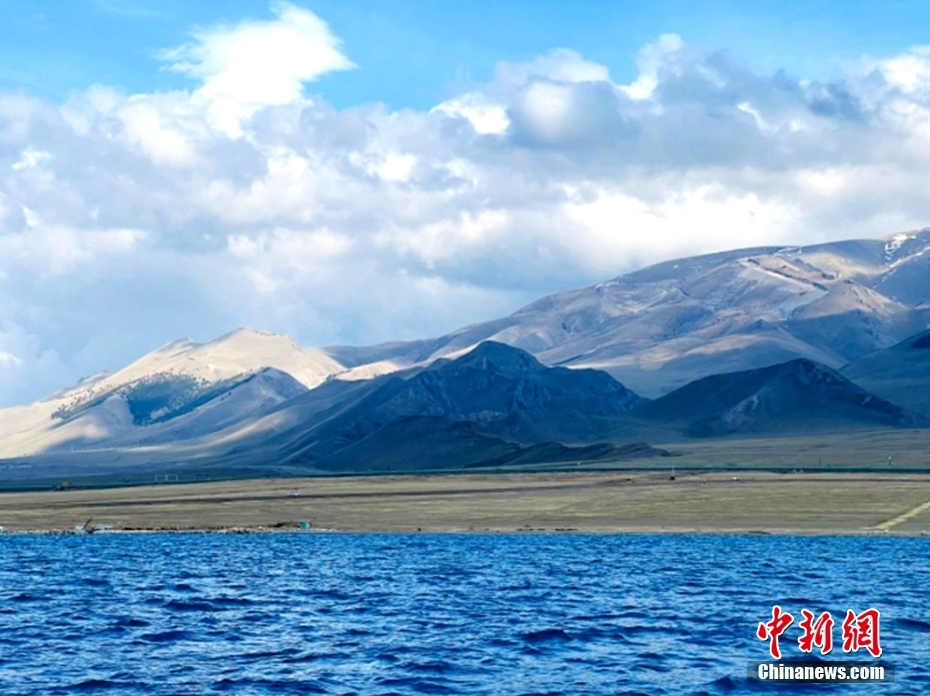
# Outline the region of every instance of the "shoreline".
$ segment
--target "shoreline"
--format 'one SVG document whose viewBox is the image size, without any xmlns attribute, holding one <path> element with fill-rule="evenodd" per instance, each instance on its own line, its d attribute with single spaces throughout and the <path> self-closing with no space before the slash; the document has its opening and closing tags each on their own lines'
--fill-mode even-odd
<svg viewBox="0 0 930 696">
<path fill-rule="evenodd" d="M 296 536 L 319 535 L 380 535 L 395 536 L 420 535 L 518 536 L 574 535 L 579 536 L 715 536 L 724 537 L 747 536 L 808 537 L 875 537 L 920 538 L 930 536 L 930 531 L 832 530 L 802 530 L 781 529 L 771 530 L 657 529 L 617 529 L 613 530 L 595 529 L 484 529 L 480 530 L 458 529 L 389 530 L 381 529 L 324 529 L 308 530 L 256 528 L 191 528 L 181 529 L 161 528 L 104 530 L 92 533 L 85 533 L 62 529 L 20 529 L 0 533 L 0 538 L 31 537 L 68 537 L 154 535 L 160 534 L 189 536 L 202 535 L 287 535 Z"/>
<path fill-rule="evenodd" d="M 329 479 L 274 479 L 102 489 L 0 493 L 0 524 L 4 536 L 15 534 L 88 535 L 75 529 L 89 522 L 94 534 L 156 533 L 306 533 L 648 534 L 924 536 L 930 533 L 930 476 L 870 473 L 731 471 L 699 472 L 584 472 L 471 474 L 459 476 L 388 476 Z"/>
</svg>

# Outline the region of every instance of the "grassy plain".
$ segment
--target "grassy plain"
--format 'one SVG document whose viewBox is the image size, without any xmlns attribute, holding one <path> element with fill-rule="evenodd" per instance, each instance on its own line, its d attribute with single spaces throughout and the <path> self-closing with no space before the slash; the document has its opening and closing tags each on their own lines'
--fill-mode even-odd
<svg viewBox="0 0 930 696">
<path fill-rule="evenodd" d="M 0 524 L 8 531 L 68 530 L 92 517 L 94 525 L 112 525 L 115 530 L 145 530 L 296 529 L 300 521 L 311 522 L 313 529 L 393 531 L 476 531 L 719 532 L 924 534 L 930 532 L 930 474 L 866 473 L 678 472 L 673 479 L 668 472 L 576 472 L 273 479 L 83 490 L 0 493 Z"/>
<path fill-rule="evenodd" d="M 670 443 L 650 442 L 681 455 L 662 463 L 678 466 L 731 466 L 739 468 L 797 468 L 808 470 L 834 468 L 886 467 L 891 456 L 894 469 L 924 469 L 930 471 L 930 429 L 912 429 L 894 430 L 856 430 L 851 432 L 772 437 L 732 438 L 676 441 Z"/>
</svg>

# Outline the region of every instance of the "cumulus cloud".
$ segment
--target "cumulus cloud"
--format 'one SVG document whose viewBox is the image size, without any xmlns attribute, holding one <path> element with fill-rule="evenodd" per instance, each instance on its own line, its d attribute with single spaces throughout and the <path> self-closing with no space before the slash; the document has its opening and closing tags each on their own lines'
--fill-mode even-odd
<svg viewBox="0 0 930 696">
<path fill-rule="evenodd" d="M 235 118 L 251 113 L 260 106 L 286 104 L 301 97 L 304 84 L 330 72 L 352 69 L 358 67 L 342 53 L 340 40 L 334 36 L 326 23 L 313 13 L 287 2 L 277 1 L 270 5 L 276 19 L 267 21 L 246 21 L 234 26 L 221 26 L 195 31 L 191 42 L 162 52 L 160 56 L 170 69 L 198 80 L 202 83 L 193 96 L 209 101 L 224 127 L 236 131 Z"/>
<path fill-rule="evenodd" d="M 930 51 L 920 47 L 889 58 L 865 58 L 832 83 L 755 73 L 729 54 L 704 51 L 668 34 L 642 50 L 638 76 L 628 84 L 616 83 L 608 69 L 565 47 L 523 64 L 500 63 L 492 81 L 424 111 L 370 105 L 337 110 L 320 97 L 304 97 L 303 87 L 325 73 L 354 67 L 325 22 L 304 8 L 277 2 L 272 19 L 199 29 L 190 44 L 164 53 L 168 65 L 193 79 L 190 90 L 129 95 L 112 86 L 94 86 L 59 105 L 25 95 L 0 96 L 0 404 L 33 398 L 101 368 L 114 368 L 145 351 L 186 334 L 206 340 L 240 324 L 289 333 L 306 344 L 363 343 L 432 335 L 509 312 L 543 294 L 601 280 L 661 259 L 733 247 L 881 235 L 925 225 L 930 215 Z"/>
</svg>

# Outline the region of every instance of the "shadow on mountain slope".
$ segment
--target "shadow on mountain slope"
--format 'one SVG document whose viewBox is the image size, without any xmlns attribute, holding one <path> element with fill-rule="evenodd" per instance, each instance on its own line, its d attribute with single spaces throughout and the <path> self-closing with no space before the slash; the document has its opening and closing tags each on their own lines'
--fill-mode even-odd
<svg viewBox="0 0 930 696">
<path fill-rule="evenodd" d="M 690 437 L 715 437 L 733 435 L 811 432 L 833 432 L 862 428 L 900 427 L 928 427 L 930 419 L 880 398 L 851 382 L 835 370 L 808 360 L 799 359 L 760 369 L 716 375 L 697 380 L 667 395 L 646 404 L 638 410 L 638 415 L 655 422 L 673 424 Z"/>
<path fill-rule="evenodd" d="M 889 348 L 874 352 L 847 365 L 840 370 L 844 376 L 881 397 L 926 415 L 930 416 L 930 331 L 924 331 Z"/>
</svg>

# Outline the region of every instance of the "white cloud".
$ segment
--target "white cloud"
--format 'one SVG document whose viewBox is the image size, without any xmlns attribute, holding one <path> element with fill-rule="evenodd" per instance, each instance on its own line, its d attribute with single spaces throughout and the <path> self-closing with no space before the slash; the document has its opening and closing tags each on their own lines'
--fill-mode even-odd
<svg viewBox="0 0 930 696">
<path fill-rule="evenodd" d="M 0 234 L 0 273 L 9 276 L 17 271 L 22 272 L 36 273 L 44 277 L 56 277 L 65 276 L 89 264 L 96 264 L 133 253 L 146 236 L 142 230 L 120 229 L 98 230 L 49 225 L 30 217 L 27 210 L 26 222 L 30 229 L 28 233 L 12 234 Z"/>
<path fill-rule="evenodd" d="M 16 356 L 10 353 L 4 352 L 0 352 L 0 365 L 7 366 L 12 366 L 16 367 L 21 365 L 23 361 Z"/>
<path fill-rule="evenodd" d="M 904 54 L 887 59 L 873 62 L 873 68 L 879 70 L 887 85 L 900 89 L 906 93 L 912 93 L 919 90 L 926 91 L 930 82 L 930 65 L 927 60 L 930 55 L 930 46 L 917 46 Z"/>
<path fill-rule="evenodd" d="M 466 119 L 478 134 L 503 134 L 510 124 L 505 107 L 488 100 L 479 94 L 468 94 L 445 101 L 433 108 L 432 112 Z"/>
<path fill-rule="evenodd" d="M 536 116 L 540 130 L 546 137 L 554 136 L 560 127 L 558 122 L 566 108 L 565 96 L 568 92 L 568 85 L 575 83 L 609 83 L 609 72 L 606 67 L 586 60 L 577 52 L 566 49 L 555 49 L 526 64 L 517 65 L 502 63 L 497 68 L 497 84 L 490 90 L 461 95 L 446 101 L 435 107 L 432 112 L 461 117 L 469 121 L 477 134 L 503 134 L 510 125 L 507 106 L 508 98 L 513 91 L 523 89 L 528 111 Z"/>
<path fill-rule="evenodd" d="M 219 26 L 193 32 L 193 42 L 162 52 L 161 57 L 171 70 L 184 74 L 202 83 L 194 95 L 212 102 L 215 113 L 225 128 L 230 129 L 236 117 L 251 114 L 258 106 L 286 104 L 300 98 L 305 83 L 310 82 L 329 72 L 353 69 L 357 66 L 342 53 L 340 40 L 334 36 L 326 23 L 310 11 L 281 0 L 270 4 L 276 19 L 268 21 L 246 21 L 234 26 Z"/>
<path fill-rule="evenodd" d="M 308 344 L 359 343 L 432 335 L 504 313 L 545 293 L 605 279 L 649 262 L 729 247 L 885 234 L 926 225 L 930 215 L 930 56 L 923 48 L 858 64 L 840 81 L 821 83 L 758 75 L 724 55 L 703 52 L 668 34 L 640 52 L 638 77 L 628 86 L 612 81 L 607 69 L 570 50 L 555 50 L 523 65 L 500 64 L 492 81 L 424 112 L 373 105 L 341 110 L 302 95 L 304 84 L 328 72 L 351 67 L 337 39 L 317 16 L 292 5 L 276 4 L 273 19 L 199 30 L 190 45 L 170 53 L 170 65 L 199 81 L 190 91 L 127 95 L 112 87 L 94 86 L 61 105 L 19 95 L 0 95 L 0 355 L 0 404 L 35 397 L 70 379 L 118 364 L 182 334 L 206 340 L 240 324 L 287 332 Z"/>
<path fill-rule="evenodd" d="M 545 141 L 557 141 L 567 128 L 572 125 L 572 91 L 564 85 L 539 82 L 528 86 L 524 93 L 520 107 L 524 114 L 529 125 L 533 128 L 535 135 Z"/>
<path fill-rule="evenodd" d="M 674 34 L 665 34 L 660 37 L 658 41 L 645 47 L 640 53 L 637 63 L 639 74 L 636 80 L 629 85 L 619 87 L 620 89 L 633 99 L 638 100 L 649 99 L 660 82 L 660 70 L 668 65 L 668 58 L 677 54 L 682 50 L 684 44 L 679 36 Z"/>
<path fill-rule="evenodd" d="M 525 73 L 524 82 L 528 77 L 537 76 L 554 81 L 571 83 L 588 82 L 604 82 L 609 81 L 609 71 L 605 66 L 587 61 L 578 52 L 567 49 L 555 49 L 546 54 L 535 59 L 522 68 Z"/>
<path fill-rule="evenodd" d="M 643 263 L 663 257 L 665 248 L 676 247 L 676 255 L 698 254 L 706 250 L 706 237 L 712 236 L 716 248 L 736 248 L 752 246 L 763 240 L 768 243 L 791 243 L 799 223 L 800 211 L 788 200 L 771 197 L 764 199 L 753 193 L 739 194 L 720 185 L 691 185 L 679 179 L 677 188 L 680 193 L 651 203 L 617 190 L 598 188 L 594 199 L 577 203 L 571 202 L 565 206 L 565 215 L 576 223 L 579 233 L 576 254 L 582 259 L 598 259 L 601 272 L 605 276 L 634 258 Z"/>
<path fill-rule="evenodd" d="M 12 169 L 17 171 L 35 167 L 44 162 L 52 160 L 53 156 L 51 153 L 28 148 L 23 151 L 20 159 L 11 165 Z"/>
<path fill-rule="evenodd" d="M 157 165 L 171 167 L 187 167 L 195 165 L 199 159 L 193 142 L 202 141 L 204 133 L 191 133 L 179 125 L 176 113 L 166 107 L 165 100 L 154 100 L 149 97 L 132 97 L 118 108 L 118 117 L 122 124 L 121 138 L 131 147 L 138 150 Z"/>
<path fill-rule="evenodd" d="M 24 205 L 22 208 L 22 213 L 24 221 L 27 227 L 32 228 L 38 227 L 41 223 L 41 219 L 35 211 Z"/>
</svg>

